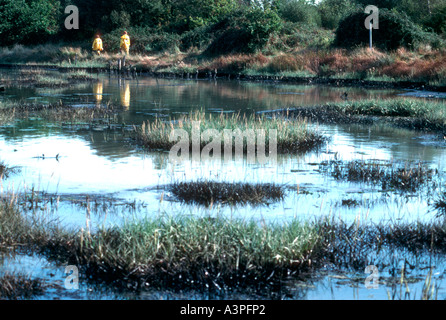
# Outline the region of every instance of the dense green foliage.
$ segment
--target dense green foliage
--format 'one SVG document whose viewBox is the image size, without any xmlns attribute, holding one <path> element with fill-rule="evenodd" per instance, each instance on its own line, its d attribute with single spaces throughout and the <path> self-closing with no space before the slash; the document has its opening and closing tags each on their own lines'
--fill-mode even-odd
<svg viewBox="0 0 446 320">
<path fill-rule="evenodd" d="M 213 29 L 216 35 L 215 40 L 211 43 L 207 49 L 207 54 L 216 54 L 240 52 L 253 52 L 262 48 L 268 41 L 271 34 L 280 30 L 282 24 L 280 19 L 274 10 L 263 10 L 259 8 L 253 8 L 253 9 L 237 11 L 226 17 L 220 22 L 214 25 Z"/>
<path fill-rule="evenodd" d="M 434 32 L 445 35 L 446 33 L 446 2 L 436 8 L 435 12 L 433 12 L 431 16 L 426 19 L 426 26 L 431 27 Z"/>
<path fill-rule="evenodd" d="M 368 40 L 363 38 L 363 34 L 367 32 L 361 22 L 356 29 L 348 28 L 340 23 L 356 12 L 363 12 L 366 5 L 377 5 L 380 9 L 381 23 L 386 30 L 386 38 L 380 48 L 393 48 L 394 44 L 412 47 L 418 39 L 426 39 L 426 31 L 431 31 L 446 36 L 446 5 L 443 0 L 322 0 L 317 2 L 312 0 L 58 0 L 0 0 L 0 34 L 3 45 L 26 44 L 40 44 L 50 41 L 83 42 L 87 48 L 95 33 L 102 34 L 106 51 L 113 52 L 118 50 L 120 33 L 125 29 L 129 31 L 132 41 L 132 52 L 152 52 L 186 50 L 193 48 L 204 50 L 209 54 L 239 53 L 252 52 L 263 49 L 269 45 L 278 49 L 277 43 L 286 43 L 285 47 L 296 41 L 326 47 L 328 41 L 309 41 L 312 34 L 305 31 L 318 29 L 330 31 L 337 30 L 338 35 L 342 33 L 352 38 L 338 41 L 364 45 Z M 69 5 L 76 5 L 79 10 L 79 29 L 66 30 L 64 23 L 68 15 L 63 10 Z M 355 16 L 355 23 L 365 18 L 365 14 Z M 392 24 L 389 19 L 397 17 Z"/>
<path fill-rule="evenodd" d="M 53 0 L 0 0 L 0 36 L 3 45 L 8 45 L 16 43 L 23 43 L 32 44 L 47 41 L 51 35 L 56 34 L 59 30 L 58 21 L 60 5 L 59 1 Z"/>
<path fill-rule="evenodd" d="M 304 0 L 281 0 L 278 5 L 278 12 L 281 17 L 286 21 L 295 22 L 300 22 L 308 24 L 314 24 L 321 25 L 320 16 L 317 11 L 317 7 L 308 2 Z"/>
<path fill-rule="evenodd" d="M 422 28 L 413 23 L 409 17 L 405 14 L 400 14 L 396 12 L 385 9 L 379 10 L 379 29 L 373 30 L 373 42 L 374 46 L 384 50 L 394 50 L 400 47 L 404 47 L 412 49 L 418 47 L 421 43 L 426 43 L 436 47 L 442 45 L 437 38 L 422 30 Z M 364 23 L 368 15 L 361 11 L 358 11 L 348 16 L 341 21 L 336 31 L 336 35 L 335 44 L 342 47 L 351 48 L 358 46 L 362 46 L 369 41 L 369 30 L 365 28 Z"/>
<path fill-rule="evenodd" d="M 347 15 L 353 12 L 358 6 L 354 4 L 353 0 L 323 0 L 318 7 L 318 8 L 321 19 L 321 26 L 325 28 L 331 29 L 335 29 L 338 25 L 340 20 Z"/>
</svg>

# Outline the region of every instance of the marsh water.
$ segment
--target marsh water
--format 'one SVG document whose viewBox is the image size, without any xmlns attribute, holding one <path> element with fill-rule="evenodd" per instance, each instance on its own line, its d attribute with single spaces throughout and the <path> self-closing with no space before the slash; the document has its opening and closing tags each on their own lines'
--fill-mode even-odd
<svg viewBox="0 0 446 320">
<path fill-rule="evenodd" d="M 320 162 L 332 160 L 372 159 L 401 163 L 409 161 L 421 161 L 443 173 L 446 160 L 446 144 L 443 137 L 380 125 L 334 125 L 310 124 L 331 139 L 319 150 L 300 155 L 285 155 L 265 164 L 251 164 L 242 159 L 224 162 L 219 159 L 203 161 L 188 161 L 178 164 L 171 163 L 167 152 L 145 152 L 133 142 L 128 128 L 154 118 L 169 119 L 198 109 L 210 113 L 255 113 L 304 105 L 315 105 L 342 100 L 342 94 L 347 91 L 349 99 L 390 98 L 412 95 L 443 102 L 445 97 L 437 93 L 429 95 L 403 90 L 378 90 L 363 88 L 343 88 L 311 85 L 307 86 L 270 82 L 251 82 L 219 79 L 213 80 L 158 79 L 149 77 L 123 78 L 105 74 L 97 76 L 96 81 L 60 88 L 38 88 L 11 84 L 5 92 L 0 94 L 0 101 L 36 102 L 45 104 L 62 101 L 75 107 L 112 103 L 124 107 L 115 120 L 122 125 L 122 130 L 111 130 L 99 125 L 88 129 L 68 123 L 60 124 L 50 123 L 38 118 L 19 120 L 0 127 L 0 160 L 20 170 L 1 183 L 2 192 L 38 192 L 42 198 L 48 197 L 44 207 L 69 228 L 85 228 L 86 218 L 85 198 L 91 199 L 92 226 L 120 224 L 127 220 L 162 214 L 187 213 L 201 215 L 222 215 L 277 222 L 298 218 L 305 220 L 321 216 L 337 217 L 344 221 L 365 220 L 385 223 L 393 221 L 430 221 L 434 216 L 431 205 L 433 199 L 443 191 L 441 179 L 434 190 L 421 190 L 411 193 L 385 192 L 372 184 L 341 182 L 321 172 Z M 271 182 L 286 185 L 287 191 L 283 201 L 259 206 L 215 206 L 208 208 L 195 205 L 185 205 L 174 198 L 164 187 L 175 181 L 194 181 L 202 178 L 227 182 Z M 105 288 L 99 290 L 91 284 L 82 282 L 79 290 L 71 293 L 63 288 L 64 266 L 53 265 L 41 257 L 19 255 L 13 258 L 3 257 L 1 269 L 25 270 L 54 283 L 54 290 L 40 298 L 93 299 L 99 298 L 124 299 L 162 299 L 243 298 L 258 297 L 243 292 L 223 297 L 210 297 L 194 292 L 173 292 L 115 293 Z M 378 289 L 367 289 L 364 284 L 365 274 L 328 270 L 313 280 L 293 282 L 289 287 L 292 299 L 387 299 L 394 288 L 391 280 L 383 281 Z M 421 267 L 410 284 L 411 292 L 420 292 L 427 272 Z M 435 278 L 441 283 L 445 265 L 440 256 L 436 261 Z M 445 286 L 439 286 L 438 299 L 446 298 Z M 14 79 L 14 70 L 3 71 L 10 79 Z M 381 279 L 391 278 L 387 270 L 382 270 Z M 407 260 L 420 258 L 401 253 Z M 393 261 L 397 267 L 402 261 Z M 424 266 L 427 260 L 418 263 Z"/>
</svg>

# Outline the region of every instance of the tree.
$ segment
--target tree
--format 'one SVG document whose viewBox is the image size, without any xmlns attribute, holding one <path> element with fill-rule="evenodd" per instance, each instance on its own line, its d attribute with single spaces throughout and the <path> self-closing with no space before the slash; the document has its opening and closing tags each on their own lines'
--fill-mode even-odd
<svg viewBox="0 0 446 320">
<path fill-rule="evenodd" d="M 230 14 L 224 19 L 213 25 L 209 30 L 215 34 L 215 38 L 205 52 L 210 55 L 233 53 L 251 53 L 263 49 L 268 42 L 271 35 L 279 31 L 282 26 L 282 21 L 278 15 L 274 10 L 255 7 L 238 10 Z"/>
<path fill-rule="evenodd" d="M 384 50 L 393 50 L 401 47 L 405 47 L 411 49 L 416 47 L 423 43 L 434 44 L 435 38 L 429 33 L 423 31 L 420 27 L 413 23 L 409 17 L 404 13 L 398 13 L 393 10 L 381 9 L 379 12 L 379 29 L 373 32 L 373 45 Z M 369 36 L 369 31 L 364 27 L 364 22 L 368 15 L 361 10 L 342 19 L 336 32 L 335 44 L 340 47 L 353 48 L 357 46 L 364 46 L 368 44 Z"/>
<path fill-rule="evenodd" d="M 33 44 L 42 43 L 46 41 L 53 35 L 57 34 L 59 30 L 59 25 L 58 21 L 60 6 L 59 0 L 0 0 L 0 36 L 3 40 L 2 45 L 9 45 L 17 43 L 26 44 Z"/>
<path fill-rule="evenodd" d="M 381 9 L 391 9 L 395 8 L 400 4 L 401 0 L 354 0 L 357 4 L 361 5 L 364 8 L 369 5 L 373 5 Z M 418 1 L 420 0 L 415 0 Z"/>
<path fill-rule="evenodd" d="M 172 5 L 170 15 L 172 19 L 172 26 L 180 32 L 192 30 L 198 27 L 205 26 L 219 21 L 225 16 L 236 9 L 238 6 L 238 0 L 178 0 L 176 1 L 172 1 Z"/>
<path fill-rule="evenodd" d="M 437 5 L 433 7 L 432 14 L 433 15 L 431 15 L 425 19 L 424 24 L 435 32 L 439 34 L 444 34 L 442 35 L 446 36 L 446 3 L 442 3 Z"/>
<path fill-rule="evenodd" d="M 321 26 L 328 29 L 333 29 L 337 28 L 340 20 L 346 16 L 354 11 L 357 6 L 355 3 L 350 0 L 322 0 L 318 5 L 318 9 L 320 14 L 321 20 Z"/>
<path fill-rule="evenodd" d="M 294 22 L 298 22 L 315 25 L 320 25 L 320 16 L 316 6 L 304 0 L 283 0 L 277 4 L 279 16 L 286 21 Z"/>
</svg>

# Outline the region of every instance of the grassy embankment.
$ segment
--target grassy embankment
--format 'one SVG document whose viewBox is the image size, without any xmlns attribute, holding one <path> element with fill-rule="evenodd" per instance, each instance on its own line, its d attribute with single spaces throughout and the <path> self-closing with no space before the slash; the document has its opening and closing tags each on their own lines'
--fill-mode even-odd
<svg viewBox="0 0 446 320">
<path fill-rule="evenodd" d="M 258 53 L 250 54 L 230 54 L 215 56 L 206 55 L 203 50 L 193 49 L 183 52 L 178 49 L 156 53 L 150 52 L 133 52 L 127 58 L 127 64 L 136 67 L 141 71 L 161 73 L 189 74 L 192 78 L 196 72 L 206 73 L 217 71 L 217 75 L 230 75 L 269 76 L 273 79 L 290 78 L 304 78 L 353 79 L 384 82 L 397 82 L 401 81 L 420 82 L 435 86 L 446 86 L 446 52 L 442 50 L 419 49 L 415 50 L 400 49 L 395 51 L 385 52 L 377 50 L 361 49 L 350 50 L 333 48 L 325 45 L 321 48 L 303 47 L 286 47 L 281 50 L 264 50 Z M 18 45 L 11 48 L 1 48 L 0 53 L 0 63 L 13 64 L 28 64 L 53 65 L 69 68 L 106 68 L 111 64 L 115 67 L 117 59 L 122 57 L 119 53 L 106 52 L 99 57 L 92 55 L 89 51 L 79 47 L 49 44 L 35 47 L 25 47 Z"/>
</svg>

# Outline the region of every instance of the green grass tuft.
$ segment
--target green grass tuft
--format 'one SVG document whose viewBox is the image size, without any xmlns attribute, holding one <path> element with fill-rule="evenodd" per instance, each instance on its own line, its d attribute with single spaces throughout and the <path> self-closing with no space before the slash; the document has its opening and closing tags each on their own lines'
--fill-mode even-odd
<svg viewBox="0 0 446 320">
<path fill-rule="evenodd" d="M 235 136 L 238 136 L 237 132 L 245 133 L 251 130 L 256 133 L 261 129 L 265 134 L 265 150 L 268 155 L 270 143 L 273 142 L 274 133 L 277 133 L 277 153 L 297 153 L 310 151 L 316 149 L 328 139 L 315 129 L 311 128 L 307 121 L 303 120 L 285 121 L 281 118 L 252 115 L 251 116 L 236 114 L 229 115 L 223 114 L 217 116 L 207 115 L 203 112 L 195 112 L 176 120 L 172 120 L 167 122 L 157 119 L 143 123 L 141 127 L 135 127 L 136 140 L 140 144 L 148 149 L 169 151 L 178 141 L 170 141 L 169 138 L 172 132 L 177 129 L 181 129 L 186 131 L 189 138 L 189 146 L 192 147 L 192 135 L 194 128 L 194 124 L 199 123 L 199 127 L 195 128 L 201 133 L 210 130 L 215 130 L 218 134 L 221 142 L 222 150 L 224 146 L 224 134 L 225 130 L 229 130 L 234 134 L 232 142 L 233 149 L 236 145 Z M 212 140 L 201 138 L 200 145 L 200 151 Z M 248 149 L 248 144 L 243 141 L 243 153 L 247 155 Z"/>
</svg>

